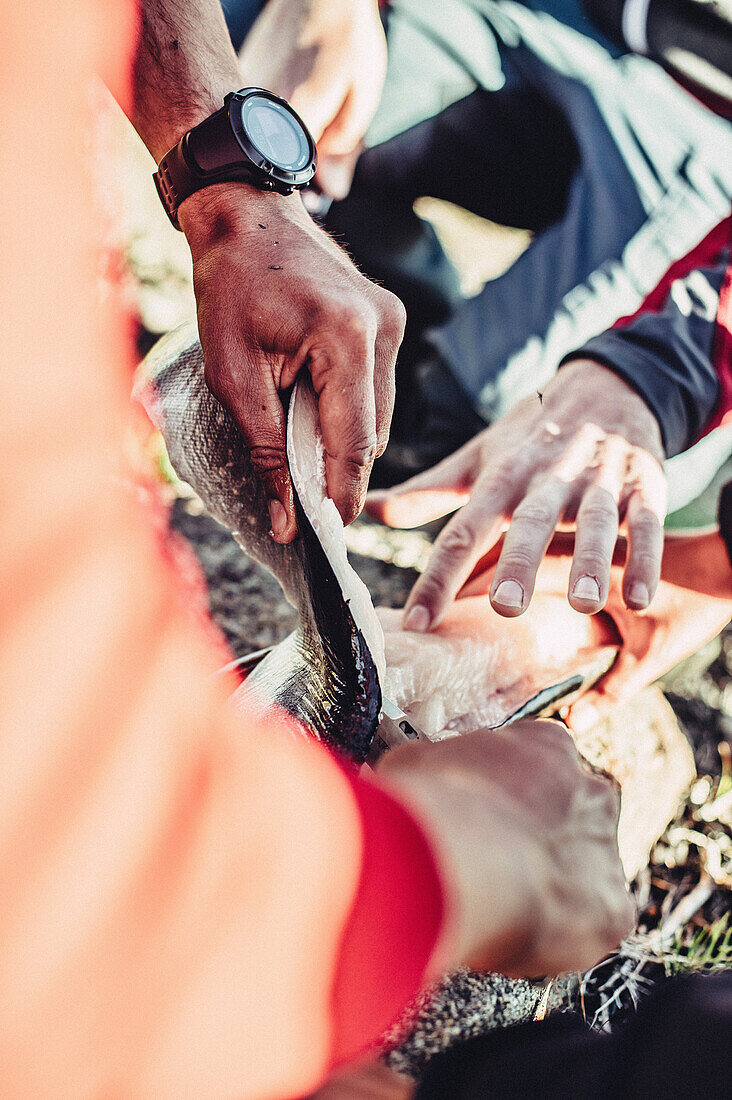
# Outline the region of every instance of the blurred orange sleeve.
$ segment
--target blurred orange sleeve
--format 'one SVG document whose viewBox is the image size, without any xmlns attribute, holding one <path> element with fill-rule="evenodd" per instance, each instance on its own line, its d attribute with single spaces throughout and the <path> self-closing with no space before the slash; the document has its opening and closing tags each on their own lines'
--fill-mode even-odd
<svg viewBox="0 0 732 1100">
<path fill-rule="evenodd" d="M 4 166 L 0 232 L 0 449 L 2 537 L 0 541 L 0 1097 L 260 1098 L 302 1095 L 317 1083 L 332 1063 L 371 1041 L 416 990 L 441 924 L 440 887 L 425 840 L 403 810 L 380 792 L 363 792 L 320 747 L 299 744 L 283 723 L 243 729 L 227 712 L 223 684 L 208 677 L 216 658 L 187 617 L 144 512 L 122 479 L 122 428 L 128 413 L 129 333 L 119 317 L 99 302 L 93 190 L 119 167 L 93 163 L 89 144 L 90 82 L 101 57 L 115 87 L 125 89 L 136 27 L 132 5 L 75 0 L 53 4 L 0 0 L 4 40 L 0 84 L 0 163 Z M 399 954 L 402 918 L 413 925 L 422 901 L 427 916 L 396 990 L 371 1003 L 368 980 L 359 994 L 358 971 L 383 955 L 378 926 L 390 952 Z M 418 873 L 399 887 L 399 860 L 412 854 Z M 397 912 L 389 914 L 389 874 L 395 881 Z M 364 1020 L 354 1023 L 359 995 L 364 999 Z"/>
</svg>

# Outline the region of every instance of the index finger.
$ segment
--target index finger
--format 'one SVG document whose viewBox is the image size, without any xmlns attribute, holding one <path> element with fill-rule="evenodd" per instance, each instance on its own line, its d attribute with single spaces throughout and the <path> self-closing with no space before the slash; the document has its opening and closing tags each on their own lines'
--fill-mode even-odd
<svg viewBox="0 0 732 1100">
<path fill-rule="evenodd" d="M 325 468 L 328 495 L 332 498 L 345 524 L 350 523 L 362 510 L 370 474 L 378 449 L 374 384 L 374 340 L 366 338 L 354 340 L 350 348 L 336 344 L 311 356 L 311 373 L 315 390 L 318 395 L 322 435 L 326 453 Z"/>
<path fill-rule="evenodd" d="M 470 499 L 445 527 L 435 542 L 427 567 L 414 586 L 405 606 L 404 627 L 408 630 L 423 632 L 436 627 L 480 559 L 497 541 L 505 523 L 503 501 L 487 499 L 476 491 Z"/>
</svg>

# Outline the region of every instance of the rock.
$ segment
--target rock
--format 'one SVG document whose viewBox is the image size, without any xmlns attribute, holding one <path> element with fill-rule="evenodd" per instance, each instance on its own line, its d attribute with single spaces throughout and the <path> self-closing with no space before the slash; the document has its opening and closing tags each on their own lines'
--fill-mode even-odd
<svg viewBox="0 0 732 1100">
<path fill-rule="evenodd" d="M 695 775 L 693 752 L 677 721 L 675 714 L 658 687 L 649 687 L 594 728 L 574 738 L 578 749 L 591 764 L 607 772 L 617 780 L 621 788 L 621 809 L 618 833 L 620 854 L 627 877 L 631 880 L 647 863 L 651 849 L 675 814 L 679 803 Z"/>
</svg>

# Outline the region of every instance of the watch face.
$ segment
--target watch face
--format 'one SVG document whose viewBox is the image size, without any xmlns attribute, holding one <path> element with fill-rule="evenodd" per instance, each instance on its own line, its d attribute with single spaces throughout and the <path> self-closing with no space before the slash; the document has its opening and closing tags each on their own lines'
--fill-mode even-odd
<svg viewBox="0 0 732 1100">
<path fill-rule="evenodd" d="M 251 95 L 242 103 L 242 123 L 249 139 L 264 158 L 276 167 L 293 172 L 301 171 L 310 163 L 312 155 L 307 137 L 300 124 L 287 108 L 260 95 Z"/>
</svg>

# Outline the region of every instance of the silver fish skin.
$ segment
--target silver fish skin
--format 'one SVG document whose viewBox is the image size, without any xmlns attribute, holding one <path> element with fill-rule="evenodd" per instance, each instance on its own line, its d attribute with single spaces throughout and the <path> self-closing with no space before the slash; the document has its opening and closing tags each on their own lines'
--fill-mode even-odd
<svg viewBox="0 0 732 1100">
<path fill-rule="evenodd" d="M 266 493 L 252 469 L 247 448 L 233 419 L 209 391 L 204 378 L 203 356 L 195 324 L 187 324 L 171 332 L 155 345 L 141 365 L 133 392 L 163 435 L 173 469 L 197 493 L 208 512 L 231 531 L 244 550 L 274 574 L 301 618 L 297 629 L 257 664 L 233 700 L 242 713 L 271 705 L 284 708 L 309 732 L 359 763 L 366 757 L 377 729 L 381 707 L 381 679 L 383 675 L 383 635 L 367 590 L 348 563 L 340 518 L 326 494 L 322 447 L 316 399 L 306 378 L 296 384 L 288 412 L 288 457 L 295 490 L 299 532 L 294 542 L 284 547 L 271 539 Z"/>
</svg>

